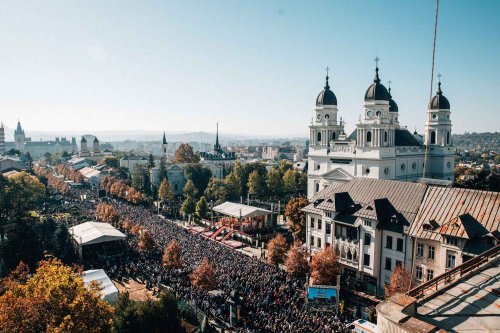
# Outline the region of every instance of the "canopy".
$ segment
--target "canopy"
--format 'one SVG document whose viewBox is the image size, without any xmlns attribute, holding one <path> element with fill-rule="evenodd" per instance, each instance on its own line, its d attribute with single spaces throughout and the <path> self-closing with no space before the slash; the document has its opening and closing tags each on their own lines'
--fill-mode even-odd
<svg viewBox="0 0 500 333">
<path fill-rule="evenodd" d="M 118 297 L 118 290 L 115 286 L 111 280 L 107 275 L 102 269 L 96 269 L 94 270 L 89 270 L 84 272 L 83 280 L 86 287 L 93 281 L 95 281 L 99 283 L 103 289 L 101 291 L 101 298 L 110 303 L 114 303 Z"/>
<path fill-rule="evenodd" d="M 236 203 L 229 202 L 225 202 L 225 203 L 215 206 L 213 210 L 224 215 L 240 218 L 238 217 L 246 218 L 258 216 L 263 216 L 271 214 L 271 211 L 264 209 L 252 206 Z"/>
<path fill-rule="evenodd" d="M 80 246 L 100 243 L 118 240 L 127 238 L 126 236 L 118 230 L 111 225 L 107 223 L 91 222 L 89 221 L 70 228 L 69 227 L 69 232 L 73 238 Z"/>
</svg>

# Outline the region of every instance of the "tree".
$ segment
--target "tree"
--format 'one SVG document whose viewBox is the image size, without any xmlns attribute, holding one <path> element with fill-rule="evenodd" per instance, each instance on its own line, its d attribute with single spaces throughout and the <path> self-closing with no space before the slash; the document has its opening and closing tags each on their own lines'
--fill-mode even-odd
<svg viewBox="0 0 500 333">
<path fill-rule="evenodd" d="M 299 194 L 300 195 L 306 195 L 307 193 L 307 184 L 308 180 L 307 173 L 305 172 L 296 172 L 297 191 Z"/>
<path fill-rule="evenodd" d="M 279 164 L 279 168 L 281 175 L 285 175 L 286 172 L 293 169 L 293 165 L 290 161 L 286 160 L 281 160 Z"/>
<path fill-rule="evenodd" d="M 193 152 L 193 148 L 188 144 L 182 143 L 176 150 L 172 161 L 176 164 L 183 163 L 197 163 L 201 160 L 200 159 L 199 155 L 198 155 Z"/>
<path fill-rule="evenodd" d="M 284 185 L 282 177 L 280 172 L 278 168 L 272 168 L 267 174 L 266 180 L 267 188 L 268 188 L 271 195 L 276 197 L 280 197 L 283 195 L 284 189 Z"/>
<path fill-rule="evenodd" d="M 72 246 L 71 237 L 68 231 L 66 224 L 60 223 L 56 230 L 54 234 L 54 252 L 55 256 L 68 263 L 72 257 Z"/>
<path fill-rule="evenodd" d="M 308 201 L 305 197 L 297 197 L 291 199 L 287 204 L 285 210 L 285 214 L 287 218 L 287 223 L 290 229 L 295 237 L 301 240 L 305 240 L 306 220 L 306 214 L 301 210 L 310 203 Z"/>
<path fill-rule="evenodd" d="M 215 275 L 215 270 L 209 262 L 208 258 L 205 257 L 195 270 L 191 273 L 190 277 L 191 279 L 191 283 L 195 286 L 203 290 L 213 290 L 217 285 L 217 281 Z"/>
<path fill-rule="evenodd" d="M 288 248 L 288 245 L 285 238 L 282 234 L 279 234 L 271 240 L 268 245 L 267 259 L 268 263 L 276 265 L 284 263 L 285 259 L 286 252 Z"/>
<path fill-rule="evenodd" d="M 189 196 L 187 196 L 183 202 L 180 209 L 181 212 L 189 216 L 189 217 L 195 212 L 196 206 L 196 202 L 193 197 Z"/>
<path fill-rule="evenodd" d="M 411 273 L 404 268 L 400 265 L 397 265 L 395 269 L 390 278 L 390 283 L 385 288 L 385 298 L 387 299 L 396 293 L 405 293 L 412 288 L 412 280 Z"/>
<path fill-rule="evenodd" d="M 200 218 L 205 218 L 207 214 L 208 209 L 208 205 L 206 200 L 204 196 L 202 196 L 196 205 L 196 215 Z"/>
<path fill-rule="evenodd" d="M 34 268 L 36 264 L 43 256 L 42 245 L 39 237 L 35 230 L 33 219 L 22 217 L 24 218 L 19 217 L 7 225 L 6 230 L 6 239 L 0 243 L 0 253 L 6 264 L 9 269 L 13 269 L 22 261 L 31 267 Z"/>
<path fill-rule="evenodd" d="M 166 161 L 166 158 L 162 156 L 160 159 L 160 162 L 158 170 L 158 182 L 161 183 L 164 179 L 168 178 L 168 173 Z"/>
<path fill-rule="evenodd" d="M 308 255 L 307 250 L 303 249 L 300 240 L 295 240 L 289 252 L 285 262 L 285 265 L 288 273 L 297 275 L 302 276 L 309 272 L 309 264 L 307 259 Z"/>
<path fill-rule="evenodd" d="M 291 195 L 295 194 L 297 190 L 297 185 L 295 173 L 293 170 L 289 169 L 290 170 L 286 171 L 283 177 L 283 181 L 285 190 L 285 193 Z"/>
<path fill-rule="evenodd" d="M 187 165 L 184 169 L 185 176 L 187 180 L 191 180 L 196 188 L 199 195 L 202 195 L 207 187 L 212 176 L 210 169 L 198 163 L 196 164 L 191 164 Z"/>
<path fill-rule="evenodd" d="M 96 216 L 99 221 L 110 224 L 114 226 L 116 226 L 119 220 L 119 216 L 116 212 L 114 208 L 111 204 L 100 203 L 97 207 L 96 210 Z"/>
<path fill-rule="evenodd" d="M 222 180 L 217 179 L 215 178 L 211 178 L 209 183 L 204 193 L 206 197 L 209 200 L 213 200 L 215 204 L 220 204 L 226 201 L 228 195 L 228 191 L 226 187 L 226 183 Z"/>
<path fill-rule="evenodd" d="M 171 184 L 167 178 L 164 178 L 161 182 L 161 183 L 158 190 L 158 197 L 163 201 L 171 201 L 175 198 L 174 193 Z"/>
<path fill-rule="evenodd" d="M 242 192 L 241 179 L 239 179 L 237 174 L 234 170 L 225 178 L 225 182 L 227 191 L 227 199 L 232 201 L 236 201 L 240 199 Z"/>
<path fill-rule="evenodd" d="M 327 246 L 319 252 L 318 252 L 312 257 L 311 270 L 312 271 L 311 276 L 313 284 L 320 285 L 332 285 L 336 284 L 337 276 L 340 271 L 337 255 L 331 246 Z"/>
<path fill-rule="evenodd" d="M 35 209 L 43 200 L 45 196 L 45 187 L 37 178 L 23 171 L 8 178 L 10 184 L 9 193 L 10 198 L 14 204 L 12 207 L 14 215 L 24 215 L 30 210 Z"/>
<path fill-rule="evenodd" d="M 181 248 L 177 240 L 172 240 L 169 244 L 164 250 L 162 260 L 162 264 L 164 268 L 169 269 L 174 268 L 176 269 L 181 267 L 181 260 L 180 256 L 181 252 Z"/>
<path fill-rule="evenodd" d="M 266 191 L 266 187 L 265 178 L 256 170 L 255 170 L 249 175 L 248 182 L 248 193 L 254 195 L 258 197 L 263 197 Z"/>
<path fill-rule="evenodd" d="M 143 229 L 139 237 L 138 248 L 140 252 L 148 252 L 154 249 L 155 244 L 154 240 L 150 231 L 146 229 Z"/>
<path fill-rule="evenodd" d="M 155 167 L 155 165 L 154 156 L 151 154 L 149 154 L 148 158 L 148 162 L 146 166 L 148 170 L 150 170 Z"/>
<path fill-rule="evenodd" d="M 151 195 L 151 184 L 148 172 L 147 171 L 144 167 L 144 166 L 137 164 L 134 168 L 134 170 L 132 174 L 132 187 L 136 189 L 137 191 L 142 192 L 148 196 Z"/>
<path fill-rule="evenodd" d="M 118 158 L 114 156 L 106 156 L 104 159 L 104 161 L 105 165 L 111 168 L 115 168 L 115 169 L 119 168 L 120 164 L 120 162 Z"/>
<path fill-rule="evenodd" d="M 190 197 L 194 198 L 197 196 L 198 192 L 197 188 L 195 187 L 193 182 L 192 180 L 188 180 L 185 185 L 183 191 L 184 196 L 186 197 Z"/>
<path fill-rule="evenodd" d="M 240 174 L 242 170 L 243 171 L 240 177 L 242 184 L 242 194 L 246 196 L 249 191 L 249 181 L 250 175 L 253 171 L 257 171 L 261 178 L 264 186 L 265 186 L 265 177 L 267 173 L 267 169 L 266 169 L 265 165 L 260 162 L 254 163 L 248 163 L 243 167 L 239 168 L 237 163 L 235 166 L 235 171 L 238 171 Z M 265 192 L 265 187 L 264 190 Z"/>
<path fill-rule="evenodd" d="M 67 266 L 62 264 L 60 260 L 55 259 L 47 261 L 42 261 L 35 274 L 25 282 L 13 280 L 9 281 L 7 290 L 0 298 L 0 332 L 74 332 L 78 333 L 89 332 L 113 332 L 113 308 L 106 302 L 100 298 L 100 287 L 94 283 L 85 288 L 82 277 Z"/>
</svg>

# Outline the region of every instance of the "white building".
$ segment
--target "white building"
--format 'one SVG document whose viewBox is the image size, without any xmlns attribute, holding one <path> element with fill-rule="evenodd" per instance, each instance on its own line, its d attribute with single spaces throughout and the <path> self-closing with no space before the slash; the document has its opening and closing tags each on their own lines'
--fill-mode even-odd
<svg viewBox="0 0 500 333">
<path fill-rule="evenodd" d="M 310 126 L 310 135 L 308 173 L 308 198 L 311 198 L 322 189 L 332 183 L 341 183 L 356 177 L 363 177 L 409 181 L 416 181 L 421 177 L 453 180 L 455 149 L 452 145 L 451 136 L 450 104 L 441 92 L 441 83 L 439 83 L 437 93 L 429 103 L 424 142 L 417 133 L 412 133 L 399 125 L 399 110 L 389 91 L 381 83 L 377 66 L 374 82 L 368 87 L 364 97 L 363 112 L 354 132 L 347 136 L 344 130 L 344 122 L 338 116 L 337 98 L 330 88 L 327 75 L 325 86 L 316 99 L 315 117 Z M 425 159 L 426 152 L 429 158 Z M 424 174 L 424 162 L 426 171 Z"/>
</svg>

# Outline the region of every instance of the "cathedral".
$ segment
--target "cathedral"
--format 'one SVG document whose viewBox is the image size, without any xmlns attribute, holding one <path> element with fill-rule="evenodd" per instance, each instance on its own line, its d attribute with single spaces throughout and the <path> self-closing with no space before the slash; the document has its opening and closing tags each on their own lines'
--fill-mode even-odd
<svg viewBox="0 0 500 333">
<path fill-rule="evenodd" d="M 381 82 L 377 63 L 373 82 L 368 88 L 364 96 L 363 111 L 354 130 L 350 135 L 346 135 L 342 119 L 339 115 L 337 99 L 329 84 L 329 77 L 327 73 L 325 86 L 316 99 L 315 117 L 311 120 L 308 165 L 308 195 L 309 199 L 330 184 L 347 182 L 354 177 L 364 177 L 415 182 L 422 178 L 428 178 L 453 181 L 455 149 L 452 144 L 451 137 L 450 103 L 442 93 L 440 80 L 436 94 L 428 104 L 427 116 L 424 136 L 410 132 L 399 124 L 399 109 L 391 94 L 391 88 L 387 89 Z"/>
</svg>

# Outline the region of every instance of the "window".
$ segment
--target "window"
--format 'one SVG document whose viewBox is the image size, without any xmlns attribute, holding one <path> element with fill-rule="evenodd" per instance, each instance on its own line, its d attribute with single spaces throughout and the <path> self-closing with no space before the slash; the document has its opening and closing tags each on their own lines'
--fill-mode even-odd
<svg viewBox="0 0 500 333">
<path fill-rule="evenodd" d="M 310 246 L 314 246 L 314 236 L 310 236 Z"/>
<path fill-rule="evenodd" d="M 384 142 L 387 142 L 388 140 L 388 134 L 386 130 L 384 133 Z"/>
<path fill-rule="evenodd" d="M 310 226 L 313 230 L 314 229 L 315 223 L 315 219 L 313 218 L 311 218 Z"/>
<path fill-rule="evenodd" d="M 416 267 L 416 279 L 420 281 L 421 279 L 422 281 L 423 271 L 422 267 Z"/>
<path fill-rule="evenodd" d="M 402 267 L 403 267 L 402 262 L 403 261 L 397 260 L 396 261 L 396 267 L 399 267 L 397 266 Z"/>
<path fill-rule="evenodd" d="M 372 227 L 370 226 L 372 226 L 372 222 L 367 220 L 364 220 L 364 226 Z"/>
<path fill-rule="evenodd" d="M 366 134 L 366 140 L 367 142 L 371 142 L 372 140 L 372 135 L 371 131 L 368 131 Z"/>
<path fill-rule="evenodd" d="M 321 143 L 321 132 L 318 132 L 317 135 L 317 143 Z"/>
<path fill-rule="evenodd" d="M 387 236 L 386 241 L 386 248 L 391 249 L 392 249 L 392 236 Z"/>
<path fill-rule="evenodd" d="M 318 237 L 317 240 L 317 247 L 321 248 L 321 238 Z"/>
<path fill-rule="evenodd" d="M 366 266 L 370 266 L 370 255 L 368 254 L 364 254 L 363 259 L 363 265 Z"/>
<path fill-rule="evenodd" d="M 334 131 L 332 134 L 332 140 L 335 140 L 336 138 L 336 134 Z"/>
<path fill-rule="evenodd" d="M 436 133 L 437 132 L 433 131 L 431 133 L 431 144 L 435 144 L 436 142 Z"/>
<path fill-rule="evenodd" d="M 427 272 L 427 281 L 432 280 L 433 278 L 433 270 L 428 269 Z"/>
<path fill-rule="evenodd" d="M 397 240 L 397 251 L 403 252 L 403 239 L 399 238 Z"/>
<path fill-rule="evenodd" d="M 406 166 L 403 162 L 401 165 L 401 170 L 404 171 L 406 167 Z"/>
<path fill-rule="evenodd" d="M 331 234 L 331 225 L 330 223 L 326 223 L 326 232 L 327 236 L 329 234 Z"/>
<path fill-rule="evenodd" d="M 456 258 L 454 253 L 450 252 L 447 253 L 447 257 L 446 268 L 449 269 L 454 268 L 455 266 Z"/>
<path fill-rule="evenodd" d="M 322 229 L 322 220 L 320 219 L 318 219 L 317 225 L 317 229 L 320 230 Z"/>
<path fill-rule="evenodd" d="M 320 189 L 319 183 L 316 183 L 316 190 L 315 188 L 316 192 L 319 192 L 319 187 Z"/>
<path fill-rule="evenodd" d="M 447 236 L 446 239 L 446 244 L 453 245 L 457 246 L 458 245 L 458 241 L 457 238 L 453 237 L 451 237 Z"/>
<path fill-rule="evenodd" d="M 392 262 L 391 258 L 387 257 L 386 256 L 385 263 L 385 269 L 391 271 L 392 269 Z"/>
<path fill-rule="evenodd" d="M 435 254 L 435 247 L 433 246 L 429 246 L 428 251 L 428 257 L 430 260 L 434 260 Z"/>
<path fill-rule="evenodd" d="M 451 132 L 447 131 L 447 142 L 445 143 L 450 144 L 450 133 Z"/>
<path fill-rule="evenodd" d="M 371 234 L 365 233 L 364 240 L 364 245 L 369 245 L 371 242 Z"/>
<path fill-rule="evenodd" d="M 417 256 L 419 257 L 423 257 L 424 253 L 424 245 L 420 243 L 418 243 L 417 246 Z"/>
</svg>

